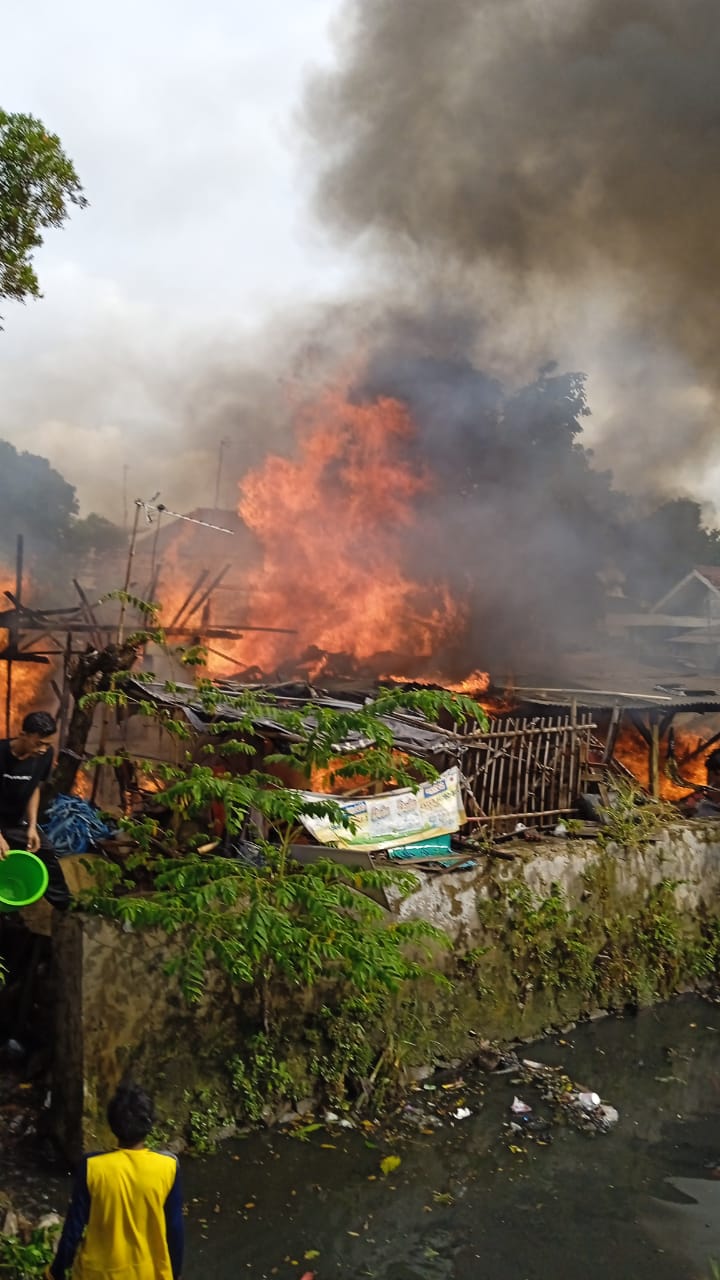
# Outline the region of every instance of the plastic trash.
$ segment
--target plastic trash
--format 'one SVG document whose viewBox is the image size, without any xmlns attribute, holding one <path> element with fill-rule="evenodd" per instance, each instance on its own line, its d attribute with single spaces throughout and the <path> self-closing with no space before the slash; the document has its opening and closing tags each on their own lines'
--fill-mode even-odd
<svg viewBox="0 0 720 1280">
<path fill-rule="evenodd" d="M 27 1051 L 24 1045 L 16 1039 L 10 1038 L 0 1046 L 0 1056 L 10 1061 L 19 1062 L 26 1057 Z"/>
<path fill-rule="evenodd" d="M 609 1129 L 619 1121 L 619 1114 L 616 1108 L 607 1104 L 601 1104 L 597 1112 L 598 1117 L 602 1122 L 603 1129 Z"/>
<path fill-rule="evenodd" d="M 566 826 L 563 822 L 559 822 L 555 828 L 553 833 L 555 837 L 564 837 L 568 835 L 568 830 Z"/>
<path fill-rule="evenodd" d="M 470 1108 L 464 1107 L 459 1107 L 453 1114 L 454 1118 L 458 1120 L 463 1120 L 469 1117 L 472 1113 Z"/>
<path fill-rule="evenodd" d="M 531 1113 L 532 1107 L 516 1096 L 515 1096 L 510 1108 L 513 1114 L 518 1115 L 526 1115 Z"/>
<path fill-rule="evenodd" d="M 526 825 L 522 822 L 518 821 L 515 826 L 514 830 L 516 833 L 520 833 L 526 831 L 527 829 Z"/>
<path fill-rule="evenodd" d="M 589 1091 L 578 1093 L 576 1100 L 583 1110 L 590 1111 L 596 1110 L 601 1104 L 600 1096 L 596 1092 Z"/>
</svg>

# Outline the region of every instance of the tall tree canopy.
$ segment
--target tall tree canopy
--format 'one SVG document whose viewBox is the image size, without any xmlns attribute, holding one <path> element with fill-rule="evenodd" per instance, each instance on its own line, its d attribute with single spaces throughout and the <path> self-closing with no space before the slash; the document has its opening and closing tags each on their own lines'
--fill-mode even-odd
<svg viewBox="0 0 720 1280">
<path fill-rule="evenodd" d="M 115 550 L 124 543 L 124 532 L 104 517 L 93 513 L 82 519 L 78 516 L 78 505 L 74 487 L 42 457 L 28 452 L 19 452 L 9 442 L 0 440 L 0 576 L 11 571 L 14 561 L 17 534 L 25 537 L 26 559 L 33 581 L 46 595 L 62 594 L 69 586 L 72 574 L 81 570 L 84 558 L 92 553 L 101 554 Z"/>
<path fill-rule="evenodd" d="M 39 282 L 32 263 L 33 253 L 43 242 L 43 232 L 50 227 L 60 227 L 69 216 L 70 206 L 85 207 L 87 203 L 74 165 L 65 153 L 57 136 L 48 132 L 42 122 L 32 115 L 6 112 L 0 109 L 0 297 L 20 301 L 40 296 Z"/>
</svg>

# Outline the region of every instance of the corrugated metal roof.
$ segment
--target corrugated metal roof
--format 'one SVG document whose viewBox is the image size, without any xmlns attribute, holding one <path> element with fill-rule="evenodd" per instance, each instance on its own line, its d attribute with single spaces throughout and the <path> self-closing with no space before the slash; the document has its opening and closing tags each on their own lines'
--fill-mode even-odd
<svg viewBox="0 0 720 1280">
<path fill-rule="evenodd" d="M 616 706 L 631 710 L 657 710 L 664 713 L 672 711 L 703 713 L 720 711 L 720 695 L 711 689 L 674 688 L 655 686 L 653 690 L 646 692 L 615 690 L 515 688 L 516 697 L 524 704 L 540 705 L 553 709 L 563 709 L 575 706 L 579 709 L 598 710 L 610 710 Z"/>
<path fill-rule="evenodd" d="M 662 711 L 707 712 L 720 710 L 720 675 L 677 663 L 650 662 L 621 649 L 609 649 L 593 652 L 578 652 L 566 655 L 554 673 L 554 678 L 540 670 L 524 673 L 528 678 L 519 677 L 512 690 L 521 702 L 558 709 L 573 706 L 590 710 L 611 709 L 616 706 L 639 710 L 657 708 Z"/>
<path fill-rule="evenodd" d="M 275 687 L 253 686 L 252 690 L 261 700 L 263 692 L 268 695 L 267 714 L 253 715 L 253 724 L 258 730 L 290 737 L 288 730 L 273 715 L 273 708 L 298 709 L 310 703 L 340 711 L 356 711 L 367 705 L 368 699 L 362 696 L 339 698 L 321 694 L 307 686 L 280 685 Z M 391 729 L 395 744 L 398 748 L 411 754 L 427 756 L 443 753 L 457 747 L 440 727 L 432 724 L 418 714 L 403 714 L 382 716 L 382 721 Z M 170 692 L 164 683 L 157 681 L 148 683 L 131 680 L 126 687 L 139 700 L 149 700 L 161 706 L 179 709 L 197 731 L 201 732 L 211 720 L 194 686 L 178 685 Z M 220 702 L 216 708 L 216 718 L 231 721 L 246 719 L 247 713 L 232 704 Z M 363 749 L 370 741 L 353 733 L 336 746 L 339 753 Z M 218 687 L 230 697 L 242 693 L 243 687 L 231 682 L 221 682 Z M 308 728 L 312 728 L 312 716 L 308 715 L 303 722 Z M 288 693 L 294 688 L 299 696 Z"/>
</svg>

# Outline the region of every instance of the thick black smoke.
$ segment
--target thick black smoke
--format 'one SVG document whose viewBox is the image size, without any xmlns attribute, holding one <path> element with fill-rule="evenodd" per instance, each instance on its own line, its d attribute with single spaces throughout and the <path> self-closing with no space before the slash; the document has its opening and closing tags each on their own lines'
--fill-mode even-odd
<svg viewBox="0 0 720 1280">
<path fill-rule="evenodd" d="M 539 352 L 543 327 L 559 359 L 609 379 L 606 414 L 614 448 L 626 474 L 667 489 L 678 483 L 678 468 L 708 452 L 715 436 L 716 330 L 720 276 L 720 166 L 720 25 L 715 0 L 378 0 L 351 0 L 341 34 L 339 69 L 313 81 L 306 112 L 322 163 L 318 205 L 324 218 L 349 235 L 363 235 L 386 252 L 387 269 L 413 270 L 433 287 L 450 275 L 477 289 L 480 303 L 496 310 L 502 297 L 504 327 L 523 336 L 515 343 L 520 364 L 526 342 Z M 711 388 L 710 404 L 696 388 Z"/>
</svg>

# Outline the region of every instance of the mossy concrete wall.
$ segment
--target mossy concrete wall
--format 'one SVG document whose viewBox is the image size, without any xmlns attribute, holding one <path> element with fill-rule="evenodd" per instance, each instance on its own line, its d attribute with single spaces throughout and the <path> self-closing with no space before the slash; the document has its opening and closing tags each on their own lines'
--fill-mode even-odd
<svg viewBox="0 0 720 1280">
<path fill-rule="evenodd" d="M 202 1001 L 188 1007 L 176 981 L 166 970 L 177 949 L 161 931 L 129 932 L 114 922 L 97 917 L 54 913 L 54 959 L 56 971 L 55 1034 L 51 1113 L 54 1132 L 64 1150 L 73 1161 L 82 1150 L 103 1148 L 112 1139 L 105 1120 L 105 1108 L 117 1085 L 128 1076 L 145 1085 L 158 1099 L 169 1129 L 173 1130 L 173 1111 L 201 1091 L 206 1080 L 218 1072 L 218 1064 L 238 1037 L 238 995 L 218 974 L 212 976 Z"/>
<path fill-rule="evenodd" d="M 482 904 L 497 892 L 498 887 L 508 886 L 522 879 L 531 891 L 541 897 L 556 883 L 571 901 L 579 901 L 587 891 L 588 873 L 612 860 L 614 871 L 613 895 L 617 900 L 636 897 L 669 880 L 676 882 L 675 897 L 679 908 L 689 914 L 720 907 L 720 824 L 700 821 L 666 828 L 657 839 L 644 846 L 630 849 L 601 845 L 596 841 L 563 838 L 546 839 L 536 845 L 518 840 L 500 847 L 505 857 L 483 858 L 480 868 L 445 875 L 421 874 L 419 891 L 393 905 L 400 919 L 423 918 L 446 930 L 461 948 L 475 948 L 484 931 Z"/>
<path fill-rule="evenodd" d="M 433 1059 L 469 1057 L 478 1037 L 509 1039 L 533 1036 L 601 1007 L 617 1007 L 662 997 L 710 972 L 720 948 L 720 824 L 696 823 L 670 828 L 645 848 L 619 849 L 583 840 L 547 840 L 537 845 L 515 842 L 502 848 L 513 860 L 484 856 L 473 870 L 440 874 L 418 872 L 418 891 L 390 905 L 398 918 L 425 918 L 449 933 L 456 945 L 447 969 L 451 985 L 440 989 L 426 982 L 405 1007 L 400 1000 L 394 1008 L 408 1071 Z M 160 932 L 132 933 L 105 919 L 72 914 L 56 921 L 54 935 L 58 989 L 53 1101 L 54 1130 L 69 1156 L 107 1141 L 103 1110 L 119 1080 L 130 1075 L 154 1091 L 169 1130 L 181 1129 L 192 1106 L 229 1091 L 227 1061 L 240 1052 L 255 1014 L 251 993 L 234 992 L 218 975 L 211 980 L 201 1003 L 189 1008 L 167 968 L 175 947 Z M 286 1053 L 302 1060 L 305 1009 L 295 1001 L 297 1015 Z"/>
</svg>

